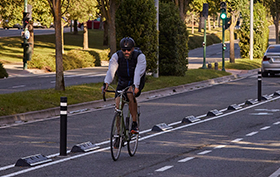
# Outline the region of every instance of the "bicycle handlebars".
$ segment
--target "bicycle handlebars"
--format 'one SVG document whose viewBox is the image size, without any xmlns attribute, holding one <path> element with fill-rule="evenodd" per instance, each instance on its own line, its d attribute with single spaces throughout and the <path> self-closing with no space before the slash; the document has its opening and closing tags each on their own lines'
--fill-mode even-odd
<svg viewBox="0 0 280 177">
<path fill-rule="evenodd" d="M 129 91 L 126 90 L 128 90 L 130 86 L 129 86 L 126 88 L 120 91 L 123 92 L 123 91 L 127 93 L 132 93 L 133 95 L 133 99 L 134 103 L 136 103 L 135 94 L 134 90 L 135 92 L 135 87 L 133 84 L 132 89 L 133 87 L 133 92 Z M 117 91 L 111 90 L 104 90 L 106 86 L 106 85 L 104 82 L 102 90 L 103 100 L 106 101 L 105 92 L 114 92 L 114 93 Z"/>
</svg>

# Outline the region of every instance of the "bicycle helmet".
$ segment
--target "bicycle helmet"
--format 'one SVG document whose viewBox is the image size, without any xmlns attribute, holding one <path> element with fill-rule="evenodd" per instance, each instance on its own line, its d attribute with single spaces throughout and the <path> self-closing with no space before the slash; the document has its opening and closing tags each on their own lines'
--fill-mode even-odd
<svg viewBox="0 0 280 177">
<path fill-rule="evenodd" d="M 127 37 L 123 38 L 120 42 L 120 48 L 123 49 L 132 49 L 135 45 L 135 44 L 134 40 L 130 37 Z"/>
</svg>

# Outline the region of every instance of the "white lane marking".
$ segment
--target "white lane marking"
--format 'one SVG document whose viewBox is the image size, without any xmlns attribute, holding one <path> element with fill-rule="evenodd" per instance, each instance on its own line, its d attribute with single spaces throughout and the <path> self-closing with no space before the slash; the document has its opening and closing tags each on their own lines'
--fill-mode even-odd
<svg viewBox="0 0 280 177">
<path fill-rule="evenodd" d="M 182 159 L 177 162 L 183 163 L 191 160 L 195 158 L 196 157 L 189 157 Z"/>
<path fill-rule="evenodd" d="M 268 126 L 266 126 L 260 129 L 261 130 L 266 130 L 272 127 Z"/>
<path fill-rule="evenodd" d="M 49 83 L 53 84 L 57 82 L 56 81 L 52 81 Z"/>
<path fill-rule="evenodd" d="M 242 138 L 238 138 L 232 141 L 230 141 L 234 143 L 237 142 L 242 141 L 244 139 Z"/>
<path fill-rule="evenodd" d="M 272 112 L 276 112 L 280 111 L 280 109 L 255 109 L 255 111 L 265 111 Z"/>
<path fill-rule="evenodd" d="M 220 145 L 218 146 L 217 146 L 213 149 L 220 149 L 226 147 L 226 145 Z"/>
<path fill-rule="evenodd" d="M 3 166 L 5 167 L 0 167 L 0 171 L 4 170 L 15 167 L 14 163 L 13 165 Z"/>
<path fill-rule="evenodd" d="M 109 147 L 101 149 L 94 151 L 78 155 L 63 159 L 51 162 L 37 166 L 33 167 L 23 170 L 16 172 L 3 176 L 1 177 L 10 177 L 25 173 L 38 169 L 49 166 L 63 162 L 64 162 L 75 159 L 81 157 L 92 154 L 97 153 L 103 151 L 109 150 L 111 148 Z"/>
<path fill-rule="evenodd" d="M 154 171 L 158 172 L 162 172 L 167 170 L 175 166 L 172 165 L 170 166 L 166 166 L 156 170 Z"/>
<path fill-rule="evenodd" d="M 11 87 L 13 88 L 21 88 L 27 86 L 25 85 L 20 85 L 16 86 Z"/>
<path fill-rule="evenodd" d="M 247 136 L 252 136 L 258 133 L 258 131 L 254 132 L 252 132 L 248 134 L 245 135 Z"/>
<path fill-rule="evenodd" d="M 269 176 L 270 177 L 279 177 L 280 175 L 280 167 L 279 169 Z"/>
<path fill-rule="evenodd" d="M 276 122 L 275 121 L 274 125 L 279 125 L 280 123 L 280 121 Z"/>
<path fill-rule="evenodd" d="M 188 124 L 161 132 L 156 133 L 145 137 L 139 138 L 139 142 L 140 141 L 147 139 L 167 133 L 177 130 L 181 129 L 206 122 L 220 118 L 225 117 L 232 114 L 236 113 L 252 108 L 266 103 L 271 101 L 276 100 L 280 98 L 280 96 L 272 99 L 261 102 L 258 103 L 241 109 L 224 114 L 210 118 L 192 123 Z M 52 162 L 38 166 L 34 167 L 7 175 L 4 177 L 13 176 L 31 171 L 48 166 L 59 163 L 67 161 L 73 159 L 88 155 L 103 151 L 108 150 L 111 148 L 109 147 L 101 149 L 98 150 L 83 154 L 75 156 L 57 161 Z M 238 142 L 242 140 L 243 140 L 243 138 L 239 138 L 232 141 L 230 142 Z M 205 117 L 206 115 L 207 114 L 196 117 L 198 118 Z M 275 122 L 277 123 L 273 123 L 276 125 L 280 124 L 280 122 Z M 146 132 L 152 131 L 151 130 L 151 129 L 146 130 Z"/>
<path fill-rule="evenodd" d="M 273 115 L 273 113 L 261 112 L 259 113 L 250 113 L 250 115 L 258 115 L 256 116 L 261 115 L 259 116 L 268 115 Z"/>
<path fill-rule="evenodd" d="M 204 155 L 209 153 L 213 151 L 211 150 L 207 150 L 203 151 L 197 154 L 200 155 Z"/>
</svg>

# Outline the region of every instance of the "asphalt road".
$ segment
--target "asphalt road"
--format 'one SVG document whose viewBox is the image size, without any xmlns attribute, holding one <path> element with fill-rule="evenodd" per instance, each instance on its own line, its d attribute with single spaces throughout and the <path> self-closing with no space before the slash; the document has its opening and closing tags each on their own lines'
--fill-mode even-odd
<svg viewBox="0 0 280 177">
<path fill-rule="evenodd" d="M 10 93 L 22 91 L 33 90 L 44 89 L 53 88 L 55 87 L 56 77 L 55 73 L 46 73 L 44 74 L 21 75 L 14 77 L 9 77 L 5 79 L 0 79 L 0 94 Z M 108 67 L 93 67 L 95 68 L 90 68 L 78 69 L 67 71 L 64 72 L 65 85 L 67 86 L 83 84 L 88 83 L 92 83 L 103 82 Z"/>
<path fill-rule="evenodd" d="M 11 28 L 8 30 L 0 29 L 0 38 L 3 37 L 16 37 L 21 36 L 21 32 L 24 30 L 21 29 Z M 40 35 L 53 34 L 55 33 L 55 29 L 53 28 L 34 28 L 34 35 Z M 69 27 L 65 27 L 67 28 L 64 28 L 64 32 L 70 32 L 70 28 Z"/>
<path fill-rule="evenodd" d="M 279 134 L 280 117 L 279 96 L 274 96 L 271 100 L 259 102 L 250 106 L 244 104 L 246 100 L 257 98 L 257 76 L 253 75 L 247 78 L 226 83 L 214 85 L 204 88 L 160 98 L 149 99 L 141 102 L 141 139 L 137 153 L 134 157 L 130 157 L 124 147 L 120 159 L 114 163 L 110 156 L 108 141 L 113 113 L 113 107 L 109 106 L 98 110 L 76 114 L 68 116 L 68 127 L 67 146 L 69 151 L 76 144 L 89 141 L 100 147 L 96 150 L 85 153 L 70 153 L 66 156 L 57 156 L 59 151 L 59 117 L 54 117 L 47 120 L 23 123 L 0 128 L 0 143 L 1 147 L 0 158 L 0 175 L 17 176 L 202 176 L 226 176 L 230 177 L 243 176 L 269 176 L 274 173 L 278 174 L 280 154 Z M 48 156 L 53 161 L 34 167 L 13 167 L 14 163 L 21 157 L 33 155 L 38 153 Z M 280 86 L 279 77 L 263 78 L 263 94 L 273 94 Z M 166 131 L 158 132 L 151 132 L 152 127 L 160 123 L 169 124 L 172 128 Z M 193 115 L 201 121 L 185 124 L 181 123 L 182 118 Z M 221 115 L 210 117 L 205 115 L 210 111 L 215 109 L 222 111 Z M 237 103 L 241 108 L 235 111 L 228 111 L 227 106 Z"/>
</svg>

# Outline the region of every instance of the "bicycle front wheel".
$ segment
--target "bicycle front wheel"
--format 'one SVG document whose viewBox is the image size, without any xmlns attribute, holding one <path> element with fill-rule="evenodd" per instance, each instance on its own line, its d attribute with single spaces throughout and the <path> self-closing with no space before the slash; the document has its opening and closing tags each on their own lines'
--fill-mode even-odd
<svg viewBox="0 0 280 177">
<path fill-rule="evenodd" d="M 112 125 L 111 128 L 110 145 L 111 155 L 113 160 L 115 161 L 119 158 L 121 151 L 123 138 L 122 140 L 123 135 L 122 137 L 121 120 L 121 118 L 119 114 L 120 113 L 116 113 L 113 119 Z"/>
<path fill-rule="evenodd" d="M 127 146 L 128 152 L 130 156 L 134 156 L 138 147 L 139 134 L 140 133 L 136 134 L 129 133 L 129 137 L 130 136 L 128 143 L 127 141 Z M 133 123 L 132 117 L 130 114 L 130 119 L 129 123 L 130 123 L 129 127 L 129 131 L 131 131 L 132 121 Z M 138 114 L 137 123 L 139 129 L 140 122 L 139 121 L 139 116 Z"/>
</svg>

